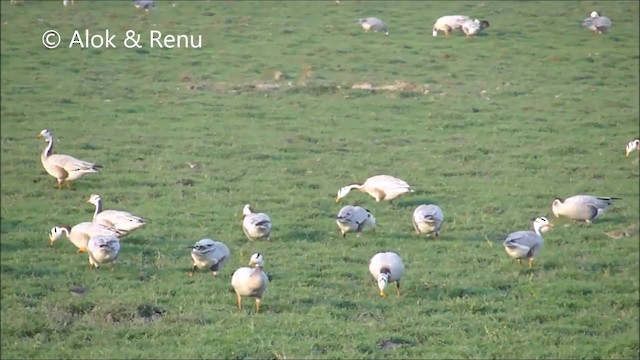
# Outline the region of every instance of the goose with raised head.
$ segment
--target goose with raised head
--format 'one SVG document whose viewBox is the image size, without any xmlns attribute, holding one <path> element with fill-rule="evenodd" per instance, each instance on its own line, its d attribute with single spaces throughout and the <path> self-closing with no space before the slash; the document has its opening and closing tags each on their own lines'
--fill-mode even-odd
<svg viewBox="0 0 640 360">
<path fill-rule="evenodd" d="M 47 144 L 41 155 L 41 162 L 47 173 L 56 178 L 58 190 L 62 188 L 63 183 L 66 183 L 68 189 L 70 188 L 71 182 L 89 173 L 97 173 L 102 166 L 75 158 L 69 155 L 57 154 L 53 154 L 54 138 L 49 130 L 45 129 L 38 134 L 38 138 L 44 138 Z"/>
<path fill-rule="evenodd" d="M 543 240 L 542 233 L 548 231 L 544 228 L 552 228 L 553 226 L 546 217 L 538 217 L 533 221 L 534 231 L 519 231 L 509 234 L 503 243 L 506 253 L 512 258 L 517 259 L 519 265 L 522 266 L 522 259 L 528 259 L 528 268 L 532 267 L 534 258 L 543 247 Z"/>
<path fill-rule="evenodd" d="M 379 290 L 379 293 L 381 297 L 385 296 L 384 290 L 389 283 L 394 282 L 396 283 L 396 295 L 400 297 L 400 282 L 405 271 L 403 263 L 399 255 L 394 252 L 382 252 L 374 255 L 370 260 L 369 267 L 370 274 L 376 279 Z"/>
<path fill-rule="evenodd" d="M 381 19 L 374 17 L 368 17 L 366 18 L 361 18 L 357 21 L 366 32 L 372 31 L 375 32 L 384 32 L 385 35 L 389 35 L 389 31 L 384 23 Z"/>
<path fill-rule="evenodd" d="M 596 11 L 592 11 L 589 17 L 584 19 L 582 25 L 586 27 L 590 30 L 597 34 L 601 34 L 607 31 L 611 28 L 612 24 L 611 20 L 609 18 L 602 16 Z"/>
<path fill-rule="evenodd" d="M 192 249 L 191 256 L 194 261 L 188 276 L 192 277 L 196 269 L 209 269 L 216 278 L 219 272 L 227 261 L 230 255 L 229 248 L 224 243 L 208 239 L 203 239 L 193 244 L 195 245 L 188 247 Z"/>
<path fill-rule="evenodd" d="M 92 194 L 87 202 L 92 204 L 95 206 L 95 210 L 93 218 L 93 221 L 116 229 L 124 235 L 120 236 L 123 237 L 140 228 L 146 225 L 147 221 L 143 218 L 132 214 L 126 211 L 116 210 L 103 210 L 101 197 L 96 194 Z"/>
<path fill-rule="evenodd" d="M 375 233 L 376 224 L 376 220 L 372 213 L 368 210 L 359 206 L 346 205 L 340 210 L 336 217 L 336 222 L 343 238 L 346 238 L 346 234 L 350 232 L 356 232 L 358 237 L 363 231 L 370 230 Z"/>
<path fill-rule="evenodd" d="M 116 259 L 118 258 L 120 250 L 120 239 L 111 235 L 96 235 L 91 237 L 88 243 L 89 263 L 91 269 L 97 269 L 101 264 L 111 263 L 111 272 L 114 268 Z"/>
<path fill-rule="evenodd" d="M 243 209 L 243 230 L 245 234 L 249 240 L 253 240 L 262 239 L 269 240 L 271 232 L 272 227 L 272 223 L 270 218 L 267 214 L 263 213 L 254 213 L 251 208 L 249 204 L 246 204 Z"/>
<path fill-rule="evenodd" d="M 336 203 L 346 196 L 351 190 L 356 190 L 367 193 L 376 199 L 376 202 L 385 201 L 390 201 L 405 193 L 413 192 L 410 185 L 405 181 L 389 175 L 377 175 L 369 178 L 362 184 L 353 184 L 347 185 L 339 189 L 336 199 Z"/>
<path fill-rule="evenodd" d="M 63 236 L 66 236 L 70 241 L 73 244 L 78 248 L 77 253 L 88 252 L 88 242 L 92 236 L 101 235 L 115 236 L 118 237 L 122 234 L 116 229 L 104 225 L 91 222 L 82 222 L 71 227 L 67 225 L 56 226 L 51 229 L 49 233 L 49 245 L 53 247 L 56 241 Z"/>
<path fill-rule="evenodd" d="M 239 268 L 233 273 L 231 281 L 232 286 L 236 294 L 237 300 L 237 305 L 238 309 L 242 309 L 242 297 L 255 297 L 256 313 L 259 312 L 262 299 L 264 293 L 268 287 L 269 281 L 267 274 L 263 271 L 264 259 L 260 253 L 254 253 L 251 257 L 249 265 L 255 267 L 243 267 Z"/>
<path fill-rule="evenodd" d="M 604 214 L 609 206 L 613 205 L 613 200 L 619 200 L 619 197 L 604 197 L 588 195 L 575 195 L 565 199 L 559 198 L 555 198 L 552 204 L 552 211 L 556 217 L 564 216 L 574 221 L 583 221 L 590 223 L 597 218 Z"/>
<path fill-rule="evenodd" d="M 425 234 L 429 235 L 433 234 L 436 239 L 439 238 L 439 234 L 444 220 L 444 216 L 441 208 L 433 204 L 426 205 L 419 205 L 414 211 L 412 218 L 413 227 L 417 234 Z"/>
</svg>

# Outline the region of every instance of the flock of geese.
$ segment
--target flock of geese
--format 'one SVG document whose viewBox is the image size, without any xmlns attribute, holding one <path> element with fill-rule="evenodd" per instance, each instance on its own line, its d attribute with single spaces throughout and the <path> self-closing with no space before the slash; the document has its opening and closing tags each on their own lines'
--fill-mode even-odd
<svg viewBox="0 0 640 360">
<path fill-rule="evenodd" d="M 88 252 L 90 269 L 95 269 L 104 264 L 111 264 L 112 272 L 120 251 L 120 240 L 149 222 L 143 218 L 121 210 L 103 210 L 101 197 L 93 193 L 87 202 L 96 206 L 92 221 L 82 222 L 73 226 L 55 226 L 50 230 L 49 239 L 51 247 L 61 236 L 65 236 L 78 248 L 77 253 Z M 54 138 L 50 131 L 45 129 L 37 135 L 47 142 L 41 156 L 41 161 L 46 172 L 55 178 L 58 189 L 71 186 L 71 182 L 87 174 L 98 172 L 99 165 L 78 159 L 68 155 L 53 154 Z M 508 235 L 503 243 L 506 253 L 521 266 L 524 259 L 528 260 L 528 267 L 532 268 L 534 259 L 543 246 L 543 234 L 555 226 L 545 217 L 538 217 L 533 222 L 533 230 L 517 231 Z M 591 222 L 604 214 L 617 198 L 586 195 L 575 195 L 564 199 L 555 198 L 550 206 L 555 217 L 565 217 L 574 221 Z M 270 281 L 264 270 L 264 256 L 255 252 L 251 257 L 248 267 L 242 267 L 233 272 L 231 284 L 236 293 L 238 309 L 242 309 L 242 297 L 254 297 L 258 313 L 262 297 Z M 405 181 L 389 175 L 377 175 L 369 178 L 363 184 L 350 184 L 342 187 L 337 191 L 336 202 L 344 198 L 353 190 L 367 193 L 378 202 L 386 201 L 390 202 L 402 195 L 413 192 L 410 185 Z M 230 250 L 224 243 L 208 239 L 202 239 L 190 247 L 193 263 L 188 275 L 192 277 L 197 269 L 209 270 L 216 278 L 230 256 Z M 390 283 L 396 282 L 396 294 L 400 296 L 400 283 L 405 270 L 401 257 L 396 252 L 382 252 L 374 255 L 369 262 L 369 271 L 377 283 L 381 296 L 385 296 L 385 288 Z M 376 220 L 371 211 L 360 206 L 346 205 L 340 209 L 335 220 L 343 238 L 349 233 L 360 234 L 367 231 L 375 232 Z M 444 214 L 441 208 L 434 204 L 421 204 L 414 211 L 411 219 L 415 233 L 438 238 L 444 221 Z M 269 240 L 273 223 L 266 213 L 254 212 L 248 203 L 243 208 L 243 232 L 249 240 Z M 625 156 L 636 150 L 640 151 L 640 138 L 626 144 Z"/>
</svg>

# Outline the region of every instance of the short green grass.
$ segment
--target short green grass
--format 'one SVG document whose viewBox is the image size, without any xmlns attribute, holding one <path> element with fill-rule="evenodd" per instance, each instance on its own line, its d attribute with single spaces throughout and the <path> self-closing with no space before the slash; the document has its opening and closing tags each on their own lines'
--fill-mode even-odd
<svg viewBox="0 0 640 360">
<path fill-rule="evenodd" d="M 2 359 L 6 358 L 638 358 L 639 236 L 613 240 L 603 233 L 639 224 L 638 156 L 623 157 L 624 143 L 639 135 L 639 11 L 637 2 L 255 2 L 235 1 L 161 2 L 147 16 L 135 10 L 129 2 L 81 1 L 66 9 L 57 1 L 1 4 L 1 215 Z M 52 226 L 90 220 L 93 208 L 85 202 L 93 192 L 103 196 L 106 208 L 125 209 L 151 219 L 151 225 L 125 238 L 116 271 L 88 271 L 88 259 L 65 240 L 49 248 L 46 234 Z M 527 229 L 532 216 L 549 215 L 552 198 L 580 193 L 623 197 L 602 219 L 589 226 L 560 224 L 545 236 L 546 245 L 532 269 L 521 269 L 507 257 L 499 239 L 510 232 Z M 146 35 L 153 28 L 168 34 L 202 34 L 203 49 L 149 49 L 143 38 L 143 49 L 45 49 L 39 39 L 48 28 L 58 30 L 67 42 L 73 30 L 112 31 L 121 39 L 129 28 Z M 58 140 L 56 151 L 102 164 L 105 170 L 77 181 L 71 190 L 55 190 L 55 180 L 44 172 L 38 159 L 44 143 L 35 136 L 46 127 Z M 250 300 L 238 312 L 230 285 L 230 274 L 256 251 L 263 252 L 272 281 L 257 315 Z M 376 202 L 366 194 L 352 192 L 341 205 L 333 202 L 338 187 L 384 172 L 407 180 L 417 190 L 392 204 Z M 385 249 L 400 253 L 407 268 L 401 297 L 380 298 L 367 269 L 370 256 Z M 190 255 L 186 247 L 205 236 L 226 242 L 233 253 L 219 280 L 204 271 L 189 279 Z M 340 238 L 333 218 L 344 203 L 361 203 L 374 212 L 380 225 L 377 234 Z M 431 36 L 431 24 L 438 16 L 461 13 L 488 19 L 492 26 L 476 38 Z M 409 218 L 417 205 L 431 202 L 443 207 L 446 219 L 440 241 L 414 236 Z M 271 215 L 275 229 L 269 242 L 247 242 L 241 230 L 241 209 L 246 202 Z M 579 24 L 594 9 L 603 11 L 614 23 L 611 33 L 596 37 Z M 391 84 L 408 81 L 422 91 L 351 91 L 353 83 Z M 387 21 L 391 35 L 364 33 L 354 19 L 376 15 Z M 281 89 L 265 92 L 251 87 L 260 82 L 281 84 Z M 85 296 L 70 295 L 70 287 L 85 286 Z M 273 81 L 276 70 L 286 72 L 288 79 Z"/>
</svg>

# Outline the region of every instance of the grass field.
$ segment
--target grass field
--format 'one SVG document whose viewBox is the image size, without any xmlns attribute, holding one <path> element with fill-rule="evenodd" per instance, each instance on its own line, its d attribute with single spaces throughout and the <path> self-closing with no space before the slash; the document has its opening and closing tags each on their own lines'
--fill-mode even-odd
<svg viewBox="0 0 640 360">
<path fill-rule="evenodd" d="M 59 1 L 1 3 L 1 336 L 1 358 L 329 358 L 639 358 L 639 235 L 613 240 L 603 232 L 639 226 L 639 154 L 624 158 L 624 144 L 639 135 L 639 6 L 637 2 L 366 2 L 362 1 L 264 2 L 162 2 L 145 16 L 128 2 L 80 1 L 66 9 Z M 52 226 L 90 221 L 94 208 L 85 202 L 93 192 L 102 195 L 106 209 L 124 209 L 151 219 L 151 224 L 124 239 L 116 270 L 89 271 L 87 257 L 63 239 L 50 249 L 46 235 Z M 35 135 L 46 127 L 58 141 L 54 151 L 102 164 L 105 169 L 76 181 L 71 190 L 56 190 L 54 178 L 45 173 L 38 159 L 45 143 Z M 532 269 L 521 269 L 506 255 L 500 239 L 510 232 L 529 228 L 532 216 L 548 215 L 558 226 L 545 236 L 545 245 Z M 74 30 L 112 31 L 120 43 L 129 28 L 143 35 L 141 49 L 44 49 L 40 38 L 47 29 L 57 30 L 67 44 Z M 551 200 L 580 193 L 622 197 L 604 217 L 590 225 L 569 225 L 551 216 Z M 231 273 L 259 250 L 272 280 L 257 315 L 250 300 L 238 312 L 230 282 Z M 417 190 L 391 205 L 354 191 L 337 205 L 334 196 L 341 186 L 378 174 L 390 174 L 406 180 Z M 384 249 L 399 252 L 406 266 L 402 296 L 381 298 L 367 268 L 370 257 Z M 233 254 L 218 280 L 202 270 L 189 279 L 189 244 L 206 237 L 226 242 Z M 350 203 L 364 204 L 378 218 L 378 233 L 340 238 L 334 219 L 340 207 Z M 461 13 L 491 21 L 483 36 L 431 37 L 431 25 L 438 16 Z M 415 206 L 437 203 L 446 215 L 440 241 L 415 236 L 410 219 Z M 274 225 L 271 241 L 248 242 L 241 229 L 241 211 L 245 202 L 271 215 Z M 151 29 L 168 34 L 202 34 L 202 49 L 151 49 L 145 37 Z M 600 10 L 614 22 L 610 32 L 597 37 L 579 24 L 593 10 Z M 375 15 L 387 22 L 391 35 L 364 32 L 354 20 Z M 350 89 L 353 84 L 388 85 L 406 82 L 402 91 Z M 83 296 L 72 295 L 68 289 L 78 286 L 88 289 Z M 273 81 L 273 72 L 282 70 L 288 78 Z M 278 84 L 278 89 L 262 90 L 255 84 Z"/>
</svg>

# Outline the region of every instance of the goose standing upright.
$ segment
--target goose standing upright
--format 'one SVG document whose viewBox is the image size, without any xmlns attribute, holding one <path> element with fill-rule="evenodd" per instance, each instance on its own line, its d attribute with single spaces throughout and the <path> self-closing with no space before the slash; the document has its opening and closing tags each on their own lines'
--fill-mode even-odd
<svg viewBox="0 0 640 360">
<path fill-rule="evenodd" d="M 427 205 L 419 205 L 414 211 L 412 218 L 413 226 L 417 234 L 428 234 L 426 235 L 434 234 L 435 239 L 439 238 L 439 234 L 444 218 L 441 208 L 433 204 Z"/>
<path fill-rule="evenodd" d="M 126 236 L 137 229 L 145 226 L 147 222 L 144 218 L 134 215 L 126 211 L 116 210 L 102 210 L 102 200 L 100 196 L 96 194 L 92 194 L 87 202 L 95 205 L 95 213 L 94 211 L 93 221 L 116 229 L 123 234 L 121 237 Z"/>
<path fill-rule="evenodd" d="M 389 175 L 377 175 L 369 178 L 362 184 L 353 184 L 347 185 L 339 189 L 336 199 L 336 203 L 346 196 L 351 190 L 355 189 L 367 193 L 376 199 L 376 203 L 385 200 L 390 201 L 405 193 L 413 192 L 410 185 L 405 181 Z"/>
<path fill-rule="evenodd" d="M 245 234 L 249 240 L 253 240 L 262 239 L 269 240 L 271 232 L 272 224 L 270 217 L 264 213 L 256 213 L 252 212 L 250 205 L 246 204 L 243 209 L 243 230 Z"/>
<path fill-rule="evenodd" d="M 111 263 L 111 271 L 113 271 L 116 259 L 117 259 L 120 251 L 120 242 L 117 237 L 109 235 L 97 235 L 90 238 L 88 244 L 89 260 L 90 268 L 97 269 L 102 264 Z"/>
<path fill-rule="evenodd" d="M 594 32 L 594 34 L 601 34 L 605 32 L 611 28 L 612 24 L 611 20 L 608 18 L 600 15 L 597 11 L 593 11 L 588 18 L 584 19 L 582 25 Z"/>
<path fill-rule="evenodd" d="M 385 296 L 384 290 L 390 282 L 396 282 L 396 295 L 400 297 L 400 282 L 405 270 L 403 263 L 399 255 L 394 252 L 382 252 L 374 255 L 370 260 L 369 267 L 370 274 L 376 279 L 381 298 Z"/>
<path fill-rule="evenodd" d="M 346 238 L 346 233 L 351 232 L 356 232 L 358 237 L 362 231 L 370 229 L 375 233 L 376 223 L 376 219 L 370 211 L 361 207 L 348 205 L 342 208 L 339 212 L 336 218 L 336 222 L 341 232 L 343 238 Z"/>
<path fill-rule="evenodd" d="M 638 150 L 640 153 L 640 139 L 636 139 L 627 143 L 625 151 L 625 157 L 628 157 L 630 153 L 631 153 L 635 150 Z"/>
<path fill-rule="evenodd" d="M 96 173 L 103 166 L 81 160 L 68 155 L 58 154 L 53 154 L 54 138 L 49 130 L 45 129 L 38 134 L 38 138 L 44 138 L 47 144 L 41 155 L 41 162 L 46 172 L 57 179 L 57 186 L 60 190 L 64 181 L 69 189 L 71 182 L 89 173 Z"/>
<path fill-rule="evenodd" d="M 534 257 L 543 248 L 543 242 L 542 233 L 545 232 L 544 227 L 553 227 L 546 217 L 539 217 L 534 220 L 534 231 L 519 231 L 509 234 L 503 244 L 505 250 L 510 257 L 518 260 L 518 264 L 522 267 L 522 259 L 527 258 L 528 260 L 528 267 L 531 268 L 533 264 Z"/>
<path fill-rule="evenodd" d="M 263 272 L 264 258 L 260 253 L 254 253 L 251 258 L 249 264 L 254 266 L 254 268 L 248 267 L 243 267 L 239 268 L 233 273 L 231 281 L 232 286 L 236 294 L 237 300 L 237 305 L 238 309 L 242 309 L 242 297 L 255 297 L 256 313 L 259 313 L 262 297 L 267 288 L 269 281 L 268 276 Z"/>
<path fill-rule="evenodd" d="M 193 260 L 193 264 L 189 273 L 190 278 L 194 275 L 196 268 L 203 269 L 211 269 L 213 277 L 217 277 L 218 273 L 222 268 L 228 259 L 230 254 L 229 248 L 224 243 L 207 239 L 202 239 L 189 248 L 192 248 L 191 255 Z"/>
</svg>

